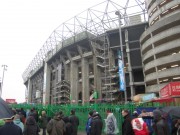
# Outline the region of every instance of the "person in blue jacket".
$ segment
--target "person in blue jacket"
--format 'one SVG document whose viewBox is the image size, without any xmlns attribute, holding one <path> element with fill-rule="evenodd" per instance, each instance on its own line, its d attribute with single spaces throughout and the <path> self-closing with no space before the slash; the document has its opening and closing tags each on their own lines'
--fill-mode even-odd
<svg viewBox="0 0 180 135">
<path fill-rule="evenodd" d="M 86 124 L 86 131 L 87 135 L 90 135 L 91 123 L 92 119 L 93 111 L 90 111 L 88 115 L 88 120 Z"/>
</svg>

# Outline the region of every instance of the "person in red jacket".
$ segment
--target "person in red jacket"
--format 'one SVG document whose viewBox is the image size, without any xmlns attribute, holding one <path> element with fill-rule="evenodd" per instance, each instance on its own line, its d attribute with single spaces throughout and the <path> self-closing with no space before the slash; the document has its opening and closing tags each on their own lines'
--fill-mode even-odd
<svg viewBox="0 0 180 135">
<path fill-rule="evenodd" d="M 132 124 L 133 130 L 135 135 L 149 135 L 149 133 L 148 128 L 146 124 L 143 120 L 142 118 L 136 118 L 132 120 Z"/>
</svg>

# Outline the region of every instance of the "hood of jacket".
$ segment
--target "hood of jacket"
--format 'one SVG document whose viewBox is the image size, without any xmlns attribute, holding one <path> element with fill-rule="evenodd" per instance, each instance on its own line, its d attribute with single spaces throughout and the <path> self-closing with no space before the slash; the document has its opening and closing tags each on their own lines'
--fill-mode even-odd
<svg viewBox="0 0 180 135">
<path fill-rule="evenodd" d="M 154 119 L 155 122 L 161 119 L 162 118 L 162 114 L 160 110 L 157 109 L 153 111 L 153 115 Z"/>
<path fill-rule="evenodd" d="M 36 123 L 36 122 L 33 116 L 29 116 L 26 121 L 26 124 L 29 125 L 35 125 Z"/>
<path fill-rule="evenodd" d="M 113 113 L 109 113 L 107 117 L 108 119 L 108 117 L 112 117 L 113 115 Z"/>
</svg>

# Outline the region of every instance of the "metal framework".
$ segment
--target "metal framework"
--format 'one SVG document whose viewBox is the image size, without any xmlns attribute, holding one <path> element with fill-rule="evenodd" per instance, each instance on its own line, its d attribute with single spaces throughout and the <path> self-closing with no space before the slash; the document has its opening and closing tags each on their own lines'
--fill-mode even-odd
<svg viewBox="0 0 180 135">
<path fill-rule="evenodd" d="M 63 47 L 64 41 L 65 41 L 69 38 L 76 36 L 80 33 L 86 31 L 96 36 L 106 32 L 107 30 L 114 29 L 119 27 L 118 16 L 114 14 L 116 13 L 114 12 L 119 11 L 122 17 L 121 20 L 122 26 L 126 26 L 131 25 L 131 20 L 134 15 L 134 20 L 136 15 L 140 16 L 141 22 L 143 22 L 147 21 L 147 12 L 145 2 L 145 0 L 107 0 L 105 1 L 100 3 L 84 11 L 63 23 L 56 28 L 45 42 L 42 47 L 33 59 L 27 68 L 24 72 L 22 76 L 24 80 L 24 82 L 26 82 L 30 76 L 34 74 L 39 68 L 43 66 L 43 62 L 46 60 L 47 56 L 54 52 Z"/>
</svg>

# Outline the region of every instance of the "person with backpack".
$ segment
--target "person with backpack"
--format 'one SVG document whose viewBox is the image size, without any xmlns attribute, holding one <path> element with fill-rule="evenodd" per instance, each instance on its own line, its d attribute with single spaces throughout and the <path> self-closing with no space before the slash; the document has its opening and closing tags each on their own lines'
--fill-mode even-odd
<svg viewBox="0 0 180 135">
<path fill-rule="evenodd" d="M 90 131 L 90 135 L 101 135 L 103 126 L 103 122 L 101 118 L 101 117 L 98 112 L 94 112 L 92 116 L 91 127 Z"/>
<path fill-rule="evenodd" d="M 53 119 L 50 120 L 47 125 L 47 131 L 49 135 L 64 135 L 64 133 L 66 130 L 64 121 L 62 119 L 61 115 L 58 113 L 56 113 Z"/>
</svg>

